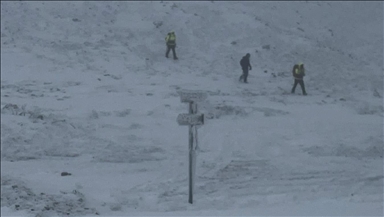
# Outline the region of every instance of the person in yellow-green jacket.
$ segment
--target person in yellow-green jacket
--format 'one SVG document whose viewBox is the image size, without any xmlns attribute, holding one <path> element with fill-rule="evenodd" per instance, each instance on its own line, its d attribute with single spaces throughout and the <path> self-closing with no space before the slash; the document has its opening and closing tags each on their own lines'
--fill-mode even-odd
<svg viewBox="0 0 384 217">
<path fill-rule="evenodd" d="M 300 62 L 300 63 L 294 65 L 292 73 L 294 78 L 294 83 L 293 87 L 291 91 L 291 93 L 294 93 L 296 88 L 297 84 L 300 84 L 303 94 L 303 95 L 307 95 L 304 84 L 303 78 L 305 75 L 305 71 L 304 64 Z"/>
<path fill-rule="evenodd" d="M 170 31 L 172 32 L 169 32 L 165 38 L 167 48 L 166 53 L 166 58 L 168 58 L 168 55 L 171 49 L 172 49 L 173 54 L 173 58 L 176 60 L 178 59 L 176 55 L 175 49 L 176 47 L 176 36 L 174 31 Z"/>
</svg>

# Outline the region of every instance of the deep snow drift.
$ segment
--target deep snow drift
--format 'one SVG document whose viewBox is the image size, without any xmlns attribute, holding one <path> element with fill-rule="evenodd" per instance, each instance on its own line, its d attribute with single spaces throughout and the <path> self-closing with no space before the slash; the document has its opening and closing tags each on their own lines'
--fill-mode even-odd
<svg viewBox="0 0 384 217">
<path fill-rule="evenodd" d="M 383 215 L 383 2 L 58 2 L 5 2 L 1 1 L 1 207 L 2 216 L 58 216 L 203 215 L 359 215 Z M 187 127 L 176 125 L 177 114 L 187 112 L 187 105 L 180 102 L 178 91 L 183 89 L 207 91 L 209 97 L 198 106 L 208 119 L 198 130 L 199 144 L 193 205 L 188 203 Z M 307 71 L 305 79 L 308 96 L 302 96 L 299 86 L 294 94 L 289 94 L 293 81 L 290 72 L 294 63 L 304 61 Z M 179 60 L 165 59 L 164 37 L 169 30 L 176 30 Z M 252 67 L 248 84 L 238 83 L 240 57 L 250 52 Z M 70 176 L 61 176 L 61 172 L 69 172 Z"/>
</svg>

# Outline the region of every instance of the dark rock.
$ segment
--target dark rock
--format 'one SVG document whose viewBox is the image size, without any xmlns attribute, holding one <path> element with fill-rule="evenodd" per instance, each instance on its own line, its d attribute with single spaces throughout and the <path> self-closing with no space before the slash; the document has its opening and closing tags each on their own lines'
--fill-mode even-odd
<svg viewBox="0 0 384 217">
<path fill-rule="evenodd" d="M 265 45 L 261 47 L 263 48 L 262 49 L 270 50 L 270 45 Z"/>
<path fill-rule="evenodd" d="M 70 176 L 72 174 L 67 172 L 63 172 L 62 171 L 61 176 Z"/>
</svg>

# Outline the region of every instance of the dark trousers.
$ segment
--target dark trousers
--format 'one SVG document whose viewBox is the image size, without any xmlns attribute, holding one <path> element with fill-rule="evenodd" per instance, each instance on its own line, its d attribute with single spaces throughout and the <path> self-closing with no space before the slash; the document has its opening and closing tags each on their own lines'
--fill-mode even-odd
<svg viewBox="0 0 384 217">
<path fill-rule="evenodd" d="M 297 84 L 300 84 L 302 91 L 303 95 L 306 95 L 307 94 L 305 90 L 304 81 L 301 79 L 294 79 L 294 83 L 293 88 L 292 87 L 291 93 L 294 93 L 296 88 Z"/>
<path fill-rule="evenodd" d="M 174 59 L 178 59 L 177 58 L 175 50 L 175 46 L 173 45 L 167 45 L 166 57 L 168 58 L 168 57 L 170 50 L 172 50 L 173 56 Z"/>
<path fill-rule="evenodd" d="M 248 72 L 249 72 L 248 68 L 243 68 L 242 71 L 243 69 L 243 74 L 240 76 L 239 81 L 243 80 L 245 84 L 246 83 L 247 83 Z"/>
</svg>

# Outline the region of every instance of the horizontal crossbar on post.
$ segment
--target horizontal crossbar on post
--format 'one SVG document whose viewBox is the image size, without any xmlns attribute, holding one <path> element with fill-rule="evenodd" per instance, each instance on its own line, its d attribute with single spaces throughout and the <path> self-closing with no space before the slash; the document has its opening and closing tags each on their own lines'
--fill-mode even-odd
<svg viewBox="0 0 384 217">
<path fill-rule="evenodd" d="M 179 125 L 203 125 L 204 123 L 204 114 L 196 114 L 182 113 L 184 114 L 179 114 L 177 118 L 177 121 Z"/>
<path fill-rule="evenodd" d="M 207 97 L 207 93 L 202 91 L 193 91 L 183 90 L 185 91 L 180 91 L 179 93 L 181 100 L 181 102 L 199 102 L 204 101 Z"/>
</svg>

